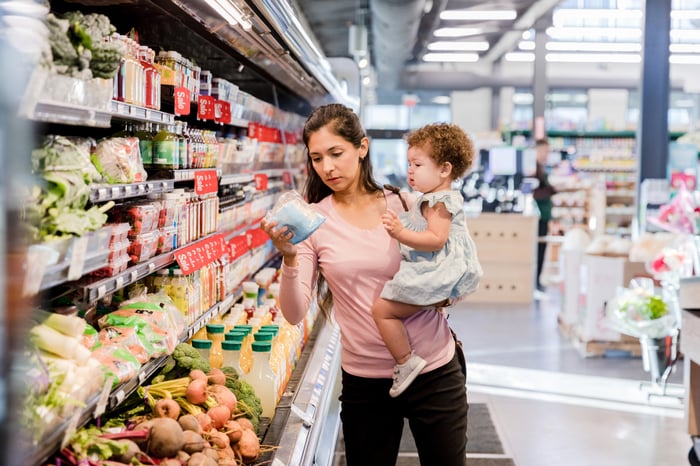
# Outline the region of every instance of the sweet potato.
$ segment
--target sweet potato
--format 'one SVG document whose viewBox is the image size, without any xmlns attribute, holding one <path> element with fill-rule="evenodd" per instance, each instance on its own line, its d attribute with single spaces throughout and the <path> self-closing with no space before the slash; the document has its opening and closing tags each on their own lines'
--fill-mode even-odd
<svg viewBox="0 0 700 466">
<path fill-rule="evenodd" d="M 151 426 L 149 432 L 149 436 L 147 452 L 150 456 L 157 458 L 172 458 L 182 449 L 184 442 L 184 436 L 183 431 L 178 422 L 170 418 L 156 418 L 151 420 Z"/>
<path fill-rule="evenodd" d="M 256 434 L 251 429 L 244 429 L 240 439 L 233 447 L 234 451 L 240 456 L 244 464 L 252 464 L 258 457 L 260 450 L 260 443 Z"/>
</svg>

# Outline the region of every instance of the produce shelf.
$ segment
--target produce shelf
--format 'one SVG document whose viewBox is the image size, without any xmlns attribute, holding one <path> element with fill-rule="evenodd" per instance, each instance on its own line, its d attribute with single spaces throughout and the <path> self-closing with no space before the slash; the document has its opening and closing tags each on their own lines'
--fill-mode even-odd
<svg viewBox="0 0 700 466">
<path fill-rule="evenodd" d="M 176 115 L 168 113 L 113 100 L 112 103 L 112 117 L 119 119 L 140 121 L 161 124 L 174 124 Z"/>
<path fill-rule="evenodd" d="M 114 200 L 124 199 L 158 193 L 171 192 L 174 188 L 174 180 L 152 180 L 138 183 L 111 185 L 93 185 L 91 188 L 90 201 L 94 203 L 99 202 L 104 202 Z"/>
<path fill-rule="evenodd" d="M 111 126 L 111 112 L 93 108 L 77 106 L 63 103 L 41 101 L 36 104 L 33 114 L 29 117 L 35 121 L 71 125 L 107 128 Z"/>
<path fill-rule="evenodd" d="M 195 174 L 196 172 L 205 171 L 216 170 L 217 177 L 221 177 L 221 169 L 209 168 L 202 168 L 198 169 L 179 169 L 175 170 L 171 169 L 157 170 L 148 173 L 155 179 L 172 180 L 176 182 L 194 180 Z"/>
</svg>

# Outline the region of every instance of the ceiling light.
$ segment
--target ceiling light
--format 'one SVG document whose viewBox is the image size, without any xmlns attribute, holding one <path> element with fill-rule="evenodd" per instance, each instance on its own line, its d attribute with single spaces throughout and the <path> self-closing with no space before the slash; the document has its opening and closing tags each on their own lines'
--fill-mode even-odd
<svg viewBox="0 0 700 466">
<path fill-rule="evenodd" d="M 464 28 L 460 27 L 450 28 L 449 27 L 436 29 L 433 33 L 435 37 L 464 37 L 474 35 L 478 35 L 482 33 L 482 29 L 476 28 Z"/>
<path fill-rule="evenodd" d="M 700 55 L 684 55 L 672 54 L 669 58 L 669 62 L 673 64 L 688 64 L 695 65 L 700 64 Z"/>
<path fill-rule="evenodd" d="M 366 86 L 369 86 L 371 83 L 371 78 L 368 76 L 367 76 L 362 79 L 362 84 Z"/>
<path fill-rule="evenodd" d="M 674 107 L 694 107 L 695 103 L 693 100 L 689 99 L 677 99 L 675 103 Z"/>
<path fill-rule="evenodd" d="M 529 50 L 527 51 L 535 50 L 536 46 L 536 45 L 534 41 L 520 41 L 517 47 L 521 50 Z"/>
<path fill-rule="evenodd" d="M 530 52 L 509 52 L 511 53 L 506 53 L 504 57 L 506 61 L 515 62 L 533 62 L 535 59 L 535 54 Z"/>
<path fill-rule="evenodd" d="M 695 20 L 700 19 L 700 10 L 671 10 L 671 20 Z"/>
<path fill-rule="evenodd" d="M 365 68 L 369 65 L 369 61 L 367 58 L 363 57 L 359 59 L 358 63 L 358 67 L 361 68 Z"/>
<path fill-rule="evenodd" d="M 642 37 L 642 32 L 640 28 L 584 27 L 551 27 L 546 29 L 546 34 L 553 39 L 562 40 L 577 40 L 585 38 L 596 38 L 603 37 L 611 39 L 619 39 L 638 40 Z"/>
<path fill-rule="evenodd" d="M 679 42 L 687 41 L 700 40 L 700 30 L 696 29 L 671 29 L 670 33 L 670 37 L 672 41 Z"/>
<path fill-rule="evenodd" d="M 566 9 L 562 8 L 554 11 L 552 15 L 552 23 L 556 26 L 560 26 L 571 25 L 572 22 L 579 22 L 582 18 L 596 20 L 641 20 L 643 14 L 641 10 L 635 9 L 595 9 L 591 8 L 577 9 Z"/>
<path fill-rule="evenodd" d="M 594 53 L 550 53 L 545 56 L 546 61 L 551 62 L 582 63 L 641 63 L 641 56 L 638 54 L 616 54 Z"/>
<path fill-rule="evenodd" d="M 632 53 L 640 52 L 642 47 L 640 43 L 628 43 L 606 42 L 546 42 L 546 49 L 552 51 L 577 52 L 634 52 Z"/>
<path fill-rule="evenodd" d="M 489 43 L 485 41 L 437 41 L 428 44 L 428 50 L 437 51 L 486 51 L 489 47 Z"/>
<path fill-rule="evenodd" d="M 674 43 L 670 45 L 669 49 L 671 53 L 700 53 L 700 44 L 684 44 Z"/>
<path fill-rule="evenodd" d="M 423 57 L 423 61 L 430 62 L 475 62 L 479 60 L 479 55 L 475 53 L 426 53 Z"/>
<path fill-rule="evenodd" d="M 252 24 L 243 14 L 237 5 L 228 0 L 204 0 L 211 7 L 230 24 L 233 25 L 240 24 L 244 30 L 249 30 L 252 28 Z"/>
<path fill-rule="evenodd" d="M 475 20 L 485 21 L 492 20 L 514 20 L 517 16 L 516 10 L 445 10 L 440 13 L 440 19 L 445 20 L 460 20 L 464 21 Z"/>
<path fill-rule="evenodd" d="M 451 99 L 450 96 L 445 95 L 441 95 L 433 98 L 431 100 L 432 103 L 444 105 L 449 104 L 451 103 Z"/>
</svg>

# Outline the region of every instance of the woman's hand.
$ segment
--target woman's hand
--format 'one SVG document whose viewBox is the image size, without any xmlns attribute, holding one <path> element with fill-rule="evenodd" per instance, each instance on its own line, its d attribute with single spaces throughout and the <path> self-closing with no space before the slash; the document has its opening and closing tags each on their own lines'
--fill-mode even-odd
<svg viewBox="0 0 700 466">
<path fill-rule="evenodd" d="M 382 216 L 382 222 L 386 230 L 391 237 L 396 239 L 401 231 L 404 227 L 398 216 L 393 210 L 387 209 L 385 213 Z"/>
<path fill-rule="evenodd" d="M 294 265 L 296 260 L 297 250 L 297 246 L 289 242 L 294 234 L 285 226 L 276 229 L 278 222 L 274 221 L 268 222 L 263 218 L 260 225 L 263 230 L 269 235 L 272 240 L 273 244 L 282 254 L 287 265 Z"/>
</svg>

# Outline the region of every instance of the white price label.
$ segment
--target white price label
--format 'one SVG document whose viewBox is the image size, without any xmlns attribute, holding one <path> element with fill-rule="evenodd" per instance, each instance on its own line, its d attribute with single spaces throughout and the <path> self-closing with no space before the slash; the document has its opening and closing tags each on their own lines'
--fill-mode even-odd
<svg viewBox="0 0 700 466">
<path fill-rule="evenodd" d="M 137 270 L 133 270 L 130 275 L 131 279 L 131 280 L 129 281 L 134 282 L 138 280 L 138 272 Z"/>
<path fill-rule="evenodd" d="M 150 120 L 152 116 L 152 111 L 147 109 L 146 111 L 145 109 L 145 119 L 146 119 Z"/>
<path fill-rule="evenodd" d="M 119 390 L 115 395 L 116 403 L 119 404 L 124 400 L 125 396 L 125 394 L 123 390 Z"/>
<path fill-rule="evenodd" d="M 34 296 L 39 292 L 46 270 L 51 253 L 48 251 L 36 248 L 29 248 L 26 260 L 26 272 L 23 285 L 23 296 Z"/>
<path fill-rule="evenodd" d="M 106 381 L 100 394 L 94 413 L 94 417 L 97 418 L 104 414 L 106 410 L 114 379 L 114 377 L 109 377 Z"/>
<path fill-rule="evenodd" d="M 118 276 L 116 279 L 116 289 L 119 289 L 123 287 L 124 285 L 125 280 L 123 276 Z"/>
<path fill-rule="evenodd" d="M 83 274 L 85 259 L 87 253 L 88 239 L 86 236 L 74 239 L 73 245 L 73 249 L 71 257 L 71 260 L 68 271 L 68 281 L 78 280 Z"/>
<path fill-rule="evenodd" d="M 153 272 L 156 268 L 156 267 L 155 263 L 152 262 L 148 264 L 148 268 L 149 272 Z"/>
<path fill-rule="evenodd" d="M 105 296 L 106 292 L 106 285 L 102 285 L 98 287 L 97 292 L 97 299 L 99 299 Z"/>
<path fill-rule="evenodd" d="M 131 185 L 126 185 L 125 187 L 124 185 L 124 190 L 126 194 L 127 195 L 131 195 L 133 190 L 133 186 Z"/>
<path fill-rule="evenodd" d="M 117 198 L 120 197 L 120 188 L 116 186 L 115 186 L 111 188 L 113 198 Z"/>
<path fill-rule="evenodd" d="M 108 194 L 107 188 L 99 188 L 98 191 L 98 200 L 103 200 L 107 198 Z"/>
</svg>

